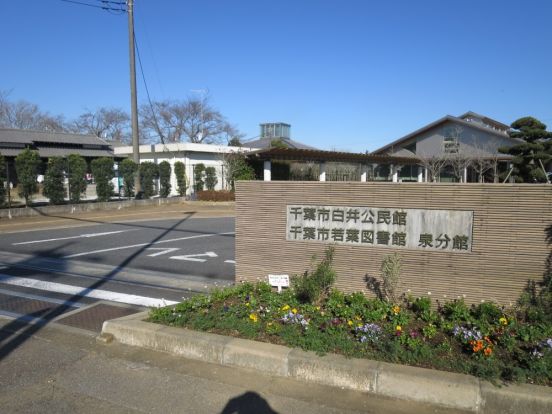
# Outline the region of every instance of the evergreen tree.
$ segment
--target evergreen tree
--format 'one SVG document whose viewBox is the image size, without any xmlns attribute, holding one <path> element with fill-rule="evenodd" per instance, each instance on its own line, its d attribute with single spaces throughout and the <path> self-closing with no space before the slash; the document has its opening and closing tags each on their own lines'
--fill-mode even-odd
<svg viewBox="0 0 552 414">
<path fill-rule="evenodd" d="M 155 193 L 154 188 L 154 180 L 159 177 L 159 169 L 158 165 L 151 162 L 145 162 L 140 164 L 140 176 L 143 194 L 144 198 L 148 199 L 152 197 Z"/>
<path fill-rule="evenodd" d="M 216 188 L 215 187 L 218 182 L 218 177 L 217 179 L 216 171 L 214 167 L 210 166 L 205 169 L 205 185 L 207 189 L 208 190 L 212 191 Z"/>
<path fill-rule="evenodd" d="M 6 190 L 5 186 L 10 184 L 6 182 L 6 165 L 4 157 L 0 153 L 0 207 L 3 207 L 5 203 L 6 191 Z"/>
<path fill-rule="evenodd" d="M 204 182 L 203 175 L 205 170 L 205 166 L 203 163 L 199 163 L 194 166 L 194 189 L 196 193 L 204 190 Z"/>
<path fill-rule="evenodd" d="M 87 164 L 84 158 L 77 154 L 70 154 L 67 158 L 67 170 L 68 180 L 69 198 L 72 204 L 80 202 L 82 194 L 85 193 L 87 185 L 86 178 Z"/>
<path fill-rule="evenodd" d="M 235 181 L 242 180 L 255 180 L 255 174 L 254 170 L 247 162 L 245 155 L 242 153 L 230 153 L 225 156 L 224 162 L 224 166 L 226 173 L 226 179 L 232 191 L 234 191 L 235 187 Z"/>
<path fill-rule="evenodd" d="M 123 179 L 123 183 L 124 193 L 126 197 L 130 199 L 134 195 L 135 175 L 138 169 L 137 165 L 131 158 L 125 158 L 119 165 L 119 172 Z"/>
<path fill-rule="evenodd" d="M 29 206 L 33 194 L 34 194 L 38 191 L 37 178 L 41 164 L 41 160 L 37 151 L 26 148 L 15 158 L 16 174 L 17 172 L 19 196 L 24 198 L 26 206 Z"/>
<path fill-rule="evenodd" d="M 523 140 L 520 144 L 507 148 L 503 148 L 499 149 L 500 152 L 512 155 L 513 169 L 511 175 L 517 182 L 524 182 L 528 183 L 541 182 L 547 182 L 547 178 L 544 169 L 545 164 L 552 159 L 552 132 L 546 131 L 546 125 L 532 117 L 523 117 L 511 124 L 513 131 L 509 132 L 511 137 Z"/>
<path fill-rule="evenodd" d="M 97 200 L 101 202 L 109 201 L 113 193 L 114 186 L 111 181 L 114 176 L 114 162 L 112 158 L 106 157 L 102 157 L 93 160 L 91 164 L 92 173 L 96 183 Z"/>
<path fill-rule="evenodd" d="M 66 194 L 64 186 L 64 178 L 65 160 L 60 157 L 51 157 L 48 161 L 44 182 L 43 195 L 49 199 L 51 204 L 55 205 L 64 203 Z"/>
<path fill-rule="evenodd" d="M 168 197 L 171 191 L 171 184 L 170 180 L 171 176 L 171 168 L 170 163 L 166 161 L 162 161 L 159 165 L 159 169 L 160 191 L 160 197 L 164 198 Z"/>
<path fill-rule="evenodd" d="M 177 183 L 177 190 L 179 194 L 181 197 L 186 195 L 187 187 L 187 179 L 185 171 L 185 166 L 183 162 L 177 161 L 174 165 L 175 174 Z"/>
</svg>

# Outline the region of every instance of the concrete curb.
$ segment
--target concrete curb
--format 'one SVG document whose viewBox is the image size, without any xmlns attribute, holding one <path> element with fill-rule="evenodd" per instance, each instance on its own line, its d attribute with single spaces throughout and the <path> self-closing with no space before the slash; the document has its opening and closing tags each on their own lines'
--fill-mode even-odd
<svg viewBox="0 0 552 414">
<path fill-rule="evenodd" d="M 225 365 L 257 369 L 272 375 L 287 377 L 387 396 L 401 399 L 427 403 L 484 414 L 552 413 L 552 390 L 548 387 L 529 385 L 510 385 L 499 388 L 472 376 L 361 359 L 348 359 L 339 355 L 318 356 L 314 353 L 282 346 L 171 327 L 145 322 L 149 312 L 144 312 L 104 322 L 101 336 L 114 339 L 121 343 L 166 352 L 187 358 Z"/>
</svg>

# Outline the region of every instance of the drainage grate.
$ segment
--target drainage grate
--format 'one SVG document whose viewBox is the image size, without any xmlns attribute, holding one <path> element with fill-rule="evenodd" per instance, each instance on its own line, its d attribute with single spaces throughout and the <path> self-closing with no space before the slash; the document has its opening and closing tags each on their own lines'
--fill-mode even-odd
<svg viewBox="0 0 552 414">
<path fill-rule="evenodd" d="M 20 297 L 3 294 L 0 293 L 0 309 L 12 313 L 22 315 L 28 315 L 34 317 L 41 317 L 51 311 L 61 306 L 60 304 L 53 303 L 40 300 Z M 74 307 L 66 307 L 63 311 L 70 311 L 74 309 Z"/>
<path fill-rule="evenodd" d="M 143 309 L 128 307 L 114 306 L 101 303 L 73 313 L 56 321 L 58 323 L 92 331 L 101 332 L 102 326 L 104 321 L 130 315 L 142 311 Z"/>
</svg>

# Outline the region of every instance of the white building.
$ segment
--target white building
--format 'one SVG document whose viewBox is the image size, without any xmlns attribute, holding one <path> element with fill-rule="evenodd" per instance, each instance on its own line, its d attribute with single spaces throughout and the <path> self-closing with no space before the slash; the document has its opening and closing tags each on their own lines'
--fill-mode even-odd
<svg viewBox="0 0 552 414">
<path fill-rule="evenodd" d="M 215 190 L 227 189 L 228 185 L 227 180 L 226 173 L 224 169 L 224 155 L 237 152 L 245 152 L 250 150 L 250 148 L 228 146 L 207 144 L 187 143 L 172 143 L 166 144 L 139 145 L 140 163 L 148 161 L 157 164 L 167 160 L 171 166 L 171 195 L 177 195 L 177 184 L 174 172 L 174 166 L 175 162 L 180 161 L 185 165 L 186 178 L 188 182 L 187 194 L 190 195 L 194 193 L 194 166 L 201 163 L 208 167 L 214 167 L 216 171 L 218 181 L 216 185 Z M 132 146 L 122 146 L 118 147 L 114 147 L 114 154 L 118 157 L 127 157 L 132 158 L 133 150 Z"/>
</svg>

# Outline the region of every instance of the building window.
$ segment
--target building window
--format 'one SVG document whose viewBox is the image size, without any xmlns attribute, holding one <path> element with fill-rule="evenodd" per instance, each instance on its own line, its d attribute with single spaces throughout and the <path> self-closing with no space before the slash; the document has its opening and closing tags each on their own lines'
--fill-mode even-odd
<svg viewBox="0 0 552 414">
<path fill-rule="evenodd" d="M 459 152 L 459 144 L 458 139 L 457 137 L 449 136 L 445 136 L 443 140 L 444 148 L 444 153 L 449 154 L 454 154 Z"/>
</svg>

